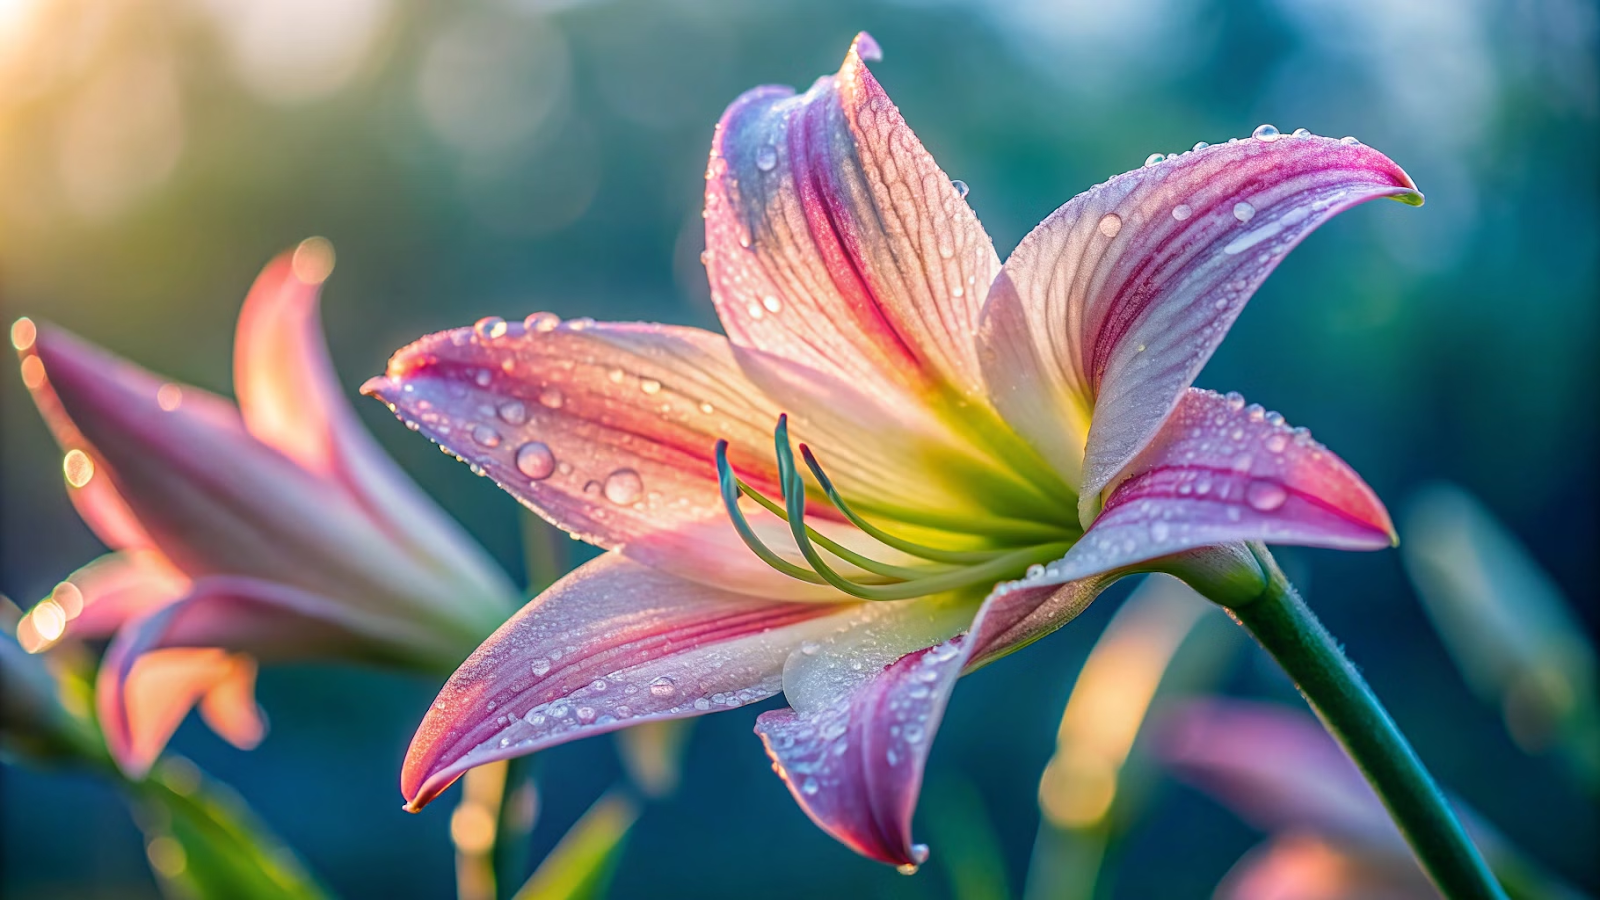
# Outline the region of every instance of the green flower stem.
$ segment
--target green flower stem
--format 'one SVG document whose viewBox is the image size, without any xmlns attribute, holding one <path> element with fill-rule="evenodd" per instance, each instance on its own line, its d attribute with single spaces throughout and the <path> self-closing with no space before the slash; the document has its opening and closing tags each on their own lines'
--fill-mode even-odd
<svg viewBox="0 0 1600 900">
<path fill-rule="evenodd" d="M 1489 898 L 1504 900 L 1506 894 L 1460 823 L 1443 794 L 1379 700 L 1282 573 L 1265 547 L 1251 546 L 1266 578 L 1266 587 L 1259 597 L 1227 608 L 1293 680 L 1328 729 L 1364 773 L 1435 885 L 1450 900 Z"/>
</svg>

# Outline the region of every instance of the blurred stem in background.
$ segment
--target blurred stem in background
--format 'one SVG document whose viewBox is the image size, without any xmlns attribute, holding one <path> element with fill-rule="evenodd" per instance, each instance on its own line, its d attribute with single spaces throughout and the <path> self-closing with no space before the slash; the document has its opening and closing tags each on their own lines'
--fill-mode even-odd
<svg viewBox="0 0 1600 900">
<path fill-rule="evenodd" d="M 1447 898 L 1505 898 L 1505 894 L 1438 787 L 1374 693 L 1287 580 L 1264 545 L 1248 544 L 1267 580 L 1261 595 L 1241 603 L 1230 597 L 1225 606 L 1293 680 L 1304 697 L 1373 786 L 1435 885 Z"/>
<path fill-rule="evenodd" d="M 1126 601 L 1096 643 L 1077 678 L 1058 729 L 1057 748 L 1042 777 L 1039 790 L 1041 818 L 1024 896 L 1030 900 L 1087 900 L 1110 893 L 1109 879 L 1104 877 L 1109 856 L 1145 805 L 1152 768 L 1134 748 L 1153 708 L 1177 696 L 1203 690 L 1215 682 L 1236 645 L 1223 618 L 1186 584 L 1165 575 L 1150 575 Z"/>
<path fill-rule="evenodd" d="M 1460 671 L 1479 697 L 1499 708 L 1508 731 L 1519 746 L 1530 753 L 1554 752 L 1592 798 L 1600 794 L 1600 702 L 1596 696 L 1596 653 L 1569 601 L 1519 540 L 1469 493 L 1448 484 L 1435 484 L 1418 491 L 1408 502 L 1402 522 L 1404 563 L 1429 616 Z"/>
<path fill-rule="evenodd" d="M 946 875 L 952 900 L 1005 900 L 1011 896 L 1007 880 L 1002 844 L 981 794 L 968 779 L 958 776 L 949 776 L 934 782 L 929 792 L 927 822 L 932 838 L 941 849 L 933 858 Z"/>
</svg>

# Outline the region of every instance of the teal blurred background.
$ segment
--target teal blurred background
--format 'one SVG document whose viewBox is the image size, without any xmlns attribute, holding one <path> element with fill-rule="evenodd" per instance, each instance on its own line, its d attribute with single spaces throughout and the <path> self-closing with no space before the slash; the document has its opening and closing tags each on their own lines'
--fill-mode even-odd
<svg viewBox="0 0 1600 900">
<path fill-rule="evenodd" d="M 1429 198 L 1421 210 L 1386 203 L 1358 208 L 1324 227 L 1268 280 L 1199 381 L 1280 410 L 1349 460 L 1394 509 L 1425 481 L 1447 477 L 1474 492 L 1517 533 L 1596 629 L 1597 137 L 1597 7 L 1582 0 L 1031 0 L 1008 4 L 931 0 L 688 0 L 440 2 L 397 0 L 0 0 L 0 312 L 53 321 L 174 378 L 228 392 L 232 326 L 247 285 L 268 257 L 315 233 L 335 242 L 340 263 L 325 292 L 324 317 L 339 372 L 352 390 L 399 346 L 428 331 L 547 308 L 563 315 L 716 326 L 700 264 L 702 175 L 712 126 L 728 101 L 756 83 L 804 84 L 836 68 L 854 32 L 869 29 L 886 50 L 875 72 L 947 173 L 972 185 L 969 199 L 1003 253 L 1072 194 L 1159 153 L 1248 134 L 1258 123 L 1359 137 L 1403 165 Z M 447 804 L 414 817 L 399 810 L 398 761 L 437 685 L 351 668 L 264 670 L 260 693 L 274 730 L 259 750 L 241 754 L 191 723 L 173 746 L 237 788 L 333 888 L 348 896 L 443 896 L 453 888 Z M 1287 565 L 1439 777 L 1533 854 L 1590 891 L 1600 887 L 1596 811 L 1547 760 L 1524 752 L 1466 687 L 1421 611 L 1396 554 L 1284 553 Z M 770 771 L 745 709 L 705 718 L 692 737 L 682 791 L 640 821 L 617 876 L 614 895 L 949 896 L 938 858 L 915 879 L 857 858 L 811 826 Z M 1037 786 L 1072 677 L 1125 587 L 1040 646 L 962 682 L 931 760 L 925 820 L 974 786 L 993 824 L 1013 892 L 1020 887 L 1038 822 Z M 138 833 L 111 791 L 85 778 L 1 769 L 5 897 L 153 896 Z M 0 591 L 26 606 L 102 549 L 67 504 L 55 447 L 10 365 L 0 367 Z M 1202 896 L 1257 836 L 1198 793 L 1166 786 L 1117 865 L 1117 896 Z M 518 505 L 366 401 L 362 414 L 390 452 L 510 569 L 522 573 Z M 539 854 L 619 773 L 612 742 L 601 738 L 543 754 Z M 1248 652 L 1227 675 L 1233 692 L 1291 698 L 1289 685 Z"/>
</svg>

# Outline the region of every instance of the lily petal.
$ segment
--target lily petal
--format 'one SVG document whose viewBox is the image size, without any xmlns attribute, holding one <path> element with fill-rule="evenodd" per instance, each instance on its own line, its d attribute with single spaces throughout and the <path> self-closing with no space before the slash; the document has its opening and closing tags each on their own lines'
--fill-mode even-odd
<svg viewBox="0 0 1600 900">
<path fill-rule="evenodd" d="M 1402 847 L 1401 839 L 1375 794 L 1349 759 L 1312 718 L 1269 704 L 1219 700 L 1190 702 L 1163 717 L 1156 731 L 1155 752 L 1165 765 L 1185 781 L 1195 784 L 1224 800 L 1249 823 L 1264 830 L 1306 829 L 1362 841 Z"/>
<path fill-rule="evenodd" d="M 730 522 L 719 487 L 713 452 L 718 438 L 728 439 L 730 464 L 744 480 L 771 497 L 780 497 L 771 435 L 781 411 L 743 375 L 725 338 L 701 330 L 671 326 L 577 321 L 562 323 L 534 316 L 534 327 L 465 328 L 431 335 L 394 354 L 386 376 L 369 381 L 362 390 L 388 403 L 398 415 L 558 526 L 586 540 L 674 574 L 767 599 L 842 599 L 834 589 L 808 584 L 777 573 L 747 550 Z M 847 490 L 885 482 L 880 474 L 893 467 L 847 451 L 829 459 Z M 776 550 L 793 547 L 785 522 L 762 511 L 750 517 Z M 849 447 L 849 442 L 830 440 L 829 423 L 808 420 L 796 426 L 832 447 Z"/>
<path fill-rule="evenodd" d="M 880 56 L 876 43 L 863 32 L 852 45 L 838 74 L 822 78 L 803 96 L 786 87 L 760 87 L 745 93 L 728 108 L 718 125 L 707 171 L 705 260 L 719 317 L 733 342 L 821 371 L 895 405 L 893 398 L 919 397 L 940 384 L 981 399 L 981 378 L 970 338 L 987 286 L 1000 266 L 991 242 L 958 190 L 920 143 L 862 60 Z"/>
<path fill-rule="evenodd" d="M 1421 197 L 1410 178 L 1384 155 L 1364 146 L 1313 136 L 1251 139 L 1200 149 L 1117 177 L 1083 193 L 1046 218 L 1014 251 L 991 289 L 980 329 L 980 355 L 993 404 L 1080 490 L 1081 515 L 1086 526 L 1097 510 L 1101 492 L 1159 429 L 1258 286 L 1294 246 L 1336 213 L 1373 198 L 1389 197 L 1420 205 Z"/>
<path fill-rule="evenodd" d="M 863 604 L 833 605 L 765 601 L 698 584 L 645 566 L 612 552 L 580 567 L 534 600 L 490 637 L 451 677 L 419 727 L 404 762 L 401 785 L 408 809 L 419 810 L 471 767 L 646 721 L 688 717 L 736 707 L 768 697 L 781 690 L 784 660 L 805 641 L 823 639 Z"/>
<path fill-rule="evenodd" d="M 1081 540 L 1059 561 L 1049 566 L 1042 583 L 1071 581 L 1204 547 L 1251 541 L 1353 550 L 1385 549 L 1394 543 L 1394 530 L 1384 506 L 1353 469 L 1300 429 L 1290 428 L 1279 415 L 1245 403 L 1241 397 L 1190 388 L 1160 431 L 1112 483 L 1104 509 Z"/>
<path fill-rule="evenodd" d="M 72 426 L 68 466 L 68 483 L 83 486 L 105 478 L 149 540 L 174 566 L 192 577 L 228 573 L 289 582 L 306 591 L 385 614 L 400 606 L 473 636 L 500 615 L 445 603 L 461 592 L 460 583 L 396 550 L 392 537 L 376 528 L 367 513 L 342 492 L 246 432 L 232 404 L 197 388 L 176 385 L 60 331 L 40 325 L 29 353 L 39 359 L 47 376 L 35 391 L 42 408 L 57 408 Z M 73 449 L 84 455 L 74 469 Z M 463 625 L 463 615 L 479 617 Z"/>
<path fill-rule="evenodd" d="M 265 727 L 245 703 L 253 693 L 254 662 L 241 656 L 294 659 L 334 655 L 390 662 L 399 647 L 435 649 L 423 662 L 447 665 L 455 644 L 444 646 L 416 626 L 363 614 L 340 604 L 275 583 L 220 575 L 196 580 L 185 596 L 125 625 L 109 645 L 97 675 L 96 706 L 108 747 L 123 770 L 136 777 L 145 773 L 188 711 L 204 697 L 207 720 L 219 734 L 244 747 L 259 739 Z"/>
<path fill-rule="evenodd" d="M 144 776 L 190 710 L 236 671 L 236 657 L 220 649 L 168 649 L 142 656 L 118 686 L 113 709 L 109 704 L 112 695 L 96 692 L 108 750 L 121 769 L 133 779 Z M 242 726 L 229 729 L 244 740 L 244 750 L 259 742 L 260 728 L 252 737 L 251 730 Z M 254 707 L 253 695 L 248 701 Z"/>
<path fill-rule="evenodd" d="M 342 485 L 369 515 L 374 526 L 404 543 L 412 557 L 477 585 L 477 590 L 455 592 L 454 603 L 487 603 L 500 618 L 509 611 L 508 598 L 515 597 L 515 589 L 475 542 L 407 477 L 361 425 L 337 378 L 320 325 L 319 295 L 333 262 L 331 244 L 315 237 L 270 262 L 254 282 L 241 311 L 235 340 L 234 377 L 242 421 L 250 434 L 331 483 Z"/>
<path fill-rule="evenodd" d="M 108 637 L 125 623 L 178 600 L 188 591 L 189 579 L 176 570 L 156 551 L 137 550 L 108 554 L 77 570 L 66 581 L 77 589 L 81 602 L 81 610 L 68 621 L 68 633 L 76 638 L 86 640 Z"/>
<path fill-rule="evenodd" d="M 958 677 L 1040 638 L 1075 617 L 1113 578 L 1109 575 L 1070 584 L 1033 587 L 1000 586 L 986 599 L 966 633 L 938 640 L 961 629 L 971 604 L 921 601 L 884 623 L 866 622 L 792 658 L 785 670 L 785 692 L 794 708 L 763 713 L 756 727 L 777 770 L 804 811 L 820 827 L 858 853 L 912 871 L 927 858 L 928 847 L 912 842 L 911 823 L 932 741 Z"/>
<path fill-rule="evenodd" d="M 239 653 L 231 657 L 232 667 L 201 698 L 199 708 L 202 718 L 213 731 L 236 747 L 246 750 L 255 748 L 265 737 L 267 726 L 264 714 L 255 701 L 255 688 L 258 666 L 253 658 Z M 157 651 L 161 653 L 188 651 Z"/>
</svg>

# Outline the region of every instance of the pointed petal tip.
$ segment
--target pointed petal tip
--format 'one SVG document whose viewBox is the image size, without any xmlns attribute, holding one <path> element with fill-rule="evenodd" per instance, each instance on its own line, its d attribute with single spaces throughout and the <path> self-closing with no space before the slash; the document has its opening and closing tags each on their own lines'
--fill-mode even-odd
<svg viewBox="0 0 1600 900">
<path fill-rule="evenodd" d="M 849 51 L 863 60 L 875 62 L 882 60 L 883 56 L 881 46 L 867 31 L 860 31 L 853 40 Z"/>
<path fill-rule="evenodd" d="M 397 386 L 394 380 L 389 375 L 380 375 L 369 378 L 360 386 L 359 391 L 361 395 L 387 401 L 389 393 L 393 392 Z"/>
</svg>

